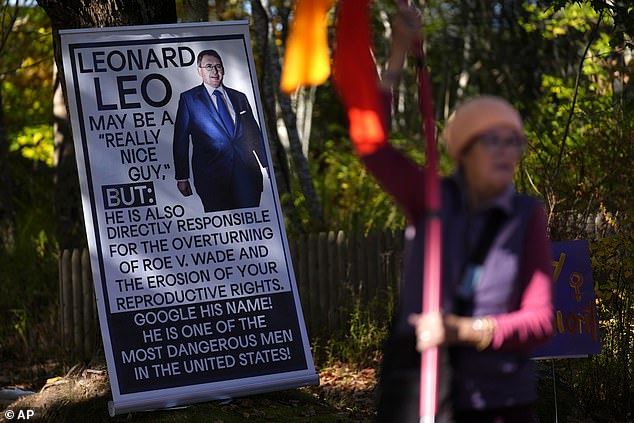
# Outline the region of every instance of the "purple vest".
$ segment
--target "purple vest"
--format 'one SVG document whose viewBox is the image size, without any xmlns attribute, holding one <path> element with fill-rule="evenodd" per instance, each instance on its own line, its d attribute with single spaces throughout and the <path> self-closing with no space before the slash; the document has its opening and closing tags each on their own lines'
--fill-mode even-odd
<svg viewBox="0 0 634 423">
<path fill-rule="evenodd" d="M 538 200 L 526 195 L 519 195 L 510 189 L 499 197 L 491 207 L 471 215 L 467 211 L 463 187 L 459 175 L 442 179 L 442 203 L 443 246 L 442 281 L 443 287 L 442 306 L 444 311 L 469 316 L 498 315 L 518 309 L 523 289 L 520 273 L 527 224 L 534 207 L 538 206 Z M 526 353 L 485 350 L 481 353 L 470 347 L 450 347 L 449 352 L 452 370 L 452 395 L 456 408 L 494 408 L 529 403 L 535 400 L 536 396 L 533 364 Z M 407 243 L 404 278 L 402 282 L 399 307 L 392 336 L 399 338 L 414 336 L 414 330 L 407 322 L 407 315 L 421 311 L 423 253 L 422 248 L 425 220 L 417 223 L 415 237 Z M 458 310 L 455 294 L 473 250 L 478 248 L 478 241 L 485 230 L 486 221 L 494 209 L 500 209 L 504 220 L 499 226 L 482 264 L 481 277 L 475 286 L 471 300 Z M 449 377 L 440 373 L 440 379 Z"/>
</svg>

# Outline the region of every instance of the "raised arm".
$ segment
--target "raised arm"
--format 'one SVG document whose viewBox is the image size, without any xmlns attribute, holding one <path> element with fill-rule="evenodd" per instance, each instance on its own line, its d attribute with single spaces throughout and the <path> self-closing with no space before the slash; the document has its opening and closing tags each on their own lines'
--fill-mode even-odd
<svg viewBox="0 0 634 423">
<path fill-rule="evenodd" d="M 410 221 L 416 221 L 424 211 L 422 190 L 423 186 L 424 170 L 391 146 L 388 142 L 388 133 L 392 86 L 400 73 L 408 50 L 420 33 L 420 20 L 416 11 L 408 8 L 401 9 L 394 20 L 390 54 L 383 80 L 379 80 L 371 51 L 370 36 L 367 24 L 367 13 L 366 0 L 350 0 L 342 3 L 339 11 L 337 27 L 337 40 L 334 67 L 334 80 L 347 111 L 350 125 L 350 136 L 355 150 L 369 170 L 387 192 L 393 196 Z"/>
</svg>

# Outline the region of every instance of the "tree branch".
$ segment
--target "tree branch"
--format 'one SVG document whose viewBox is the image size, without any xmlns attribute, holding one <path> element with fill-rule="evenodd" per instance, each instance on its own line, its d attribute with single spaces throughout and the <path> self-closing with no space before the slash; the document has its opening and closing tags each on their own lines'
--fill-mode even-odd
<svg viewBox="0 0 634 423">
<path fill-rule="evenodd" d="M 9 9 L 11 8 L 9 0 L 6 0 L 2 8 L 2 38 L 0 42 L 0 52 L 3 51 L 7 41 L 12 31 L 12 29 L 17 19 L 18 14 L 20 6 L 19 5 L 19 1 L 16 1 L 13 7 L 13 15 Z M 9 23 L 5 26 L 5 17 L 7 14 L 9 17 Z"/>
<path fill-rule="evenodd" d="M 569 115 L 567 120 L 563 138 L 561 142 L 557 163 L 554 169 L 553 175 L 556 178 L 560 170 L 562 160 L 566 141 L 568 136 L 570 127 L 574 113 L 578 94 L 579 85 L 585 59 L 590 48 L 597 36 L 599 27 L 603 17 L 603 11 L 601 11 L 596 23 L 593 28 L 588 42 L 586 46 L 578 67 L 575 83 L 573 99 Z"/>
</svg>

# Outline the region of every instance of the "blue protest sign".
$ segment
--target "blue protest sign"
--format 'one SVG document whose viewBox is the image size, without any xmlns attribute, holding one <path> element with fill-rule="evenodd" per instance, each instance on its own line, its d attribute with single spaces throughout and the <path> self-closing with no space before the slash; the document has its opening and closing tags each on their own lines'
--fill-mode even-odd
<svg viewBox="0 0 634 423">
<path fill-rule="evenodd" d="M 554 336 L 547 344 L 534 351 L 532 356 L 536 358 L 557 358 L 583 356 L 600 353 L 601 349 L 596 302 L 588 245 L 588 241 L 582 240 L 553 243 L 553 274 L 554 296 Z"/>
</svg>

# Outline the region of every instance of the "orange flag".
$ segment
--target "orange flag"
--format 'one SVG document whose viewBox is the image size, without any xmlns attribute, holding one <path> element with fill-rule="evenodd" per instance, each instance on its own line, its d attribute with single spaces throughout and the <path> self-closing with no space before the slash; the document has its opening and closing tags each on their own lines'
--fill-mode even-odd
<svg viewBox="0 0 634 423">
<path fill-rule="evenodd" d="M 295 11 L 295 15 L 287 41 L 284 63 L 281 80 L 281 90 L 289 95 L 302 85 L 318 85 L 326 81 L 330 73 L 330 63 L 327 36 L 328 13 L 334 0 L 298 0 Z"/>
<path fill-rule="evenodd" d="M 369 0 L 344 0 L 339 4 L 336 26 L 336 43 L 334 57 L 334 81 L 348 114 L 350 136 L 357 152 L 362 155 L 370 154 L 386 142 L 386 132 L 385 128 L 387 111 L 387 107 L 384 103 L 384 99 L 379 90 L 379 80 L 377 70 L 371 50 L 371 37 L 369 25 Z"/>
</svg>

